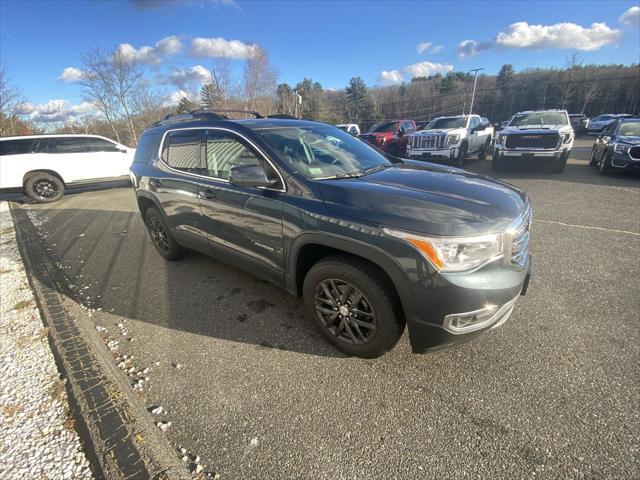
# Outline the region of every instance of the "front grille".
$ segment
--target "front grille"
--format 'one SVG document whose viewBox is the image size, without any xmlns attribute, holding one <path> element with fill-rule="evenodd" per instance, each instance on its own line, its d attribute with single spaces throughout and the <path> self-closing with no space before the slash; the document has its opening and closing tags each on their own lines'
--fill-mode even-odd
<svg viewBox="0 0 640 480">
<path fill-rule="evenodd" d="M 412 148 L 419 149 L 439 149 L 444 148 L 445 145 L 446 135 L 415 135 L 417 136 L 412 136 L 410 140 Z"/>
<path fill-rule="evenodd" d="M 375 144 L 375 135 L 365 134 L 363 134 L 359 136 L 360 139 L 372 144 Z"/>
<path fill-rule="evenodd" d="M 530 230 L 531 218 L 532 216 L 530 207 L 528 207 L 525 213 L 519 220 L 519 222 L 515 225 L 511 240 L 511 265 L 521 269 L 525 266 L 527 261 L 530 235 Z"/>
<path fill-rule="evenodd" d="M 559 137 L 558 133 L 514 133 L 507 135 L 505 144 L 506 148 L 528 148 L 551 149 L 555 149 L 559 143 Z"/>
<path fill-rule="evenodd" d="M 634 146 L 629 149 L 629 154 L 631 158 L 636 160 L 640 160 L 640 146 Z"/>
</svg>

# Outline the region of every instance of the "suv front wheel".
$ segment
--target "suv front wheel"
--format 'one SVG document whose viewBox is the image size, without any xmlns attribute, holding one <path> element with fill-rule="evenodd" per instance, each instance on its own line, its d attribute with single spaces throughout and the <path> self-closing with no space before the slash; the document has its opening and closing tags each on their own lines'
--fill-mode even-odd
<svg viewBox="0 0 640 480">
<path fill-rule="evenodd" d="M 397 297 L 391 285 L 381 279 L 380 272 L 366 263 L 349 257 L 331 256 L 315 264 L 304 278 L 303 295 L 305 306 L 324 336 L 339 349 L 347 354 L 364 358 L 377 358 L 394 347 L 403 332 L 405 323 Z"/>
</svg>

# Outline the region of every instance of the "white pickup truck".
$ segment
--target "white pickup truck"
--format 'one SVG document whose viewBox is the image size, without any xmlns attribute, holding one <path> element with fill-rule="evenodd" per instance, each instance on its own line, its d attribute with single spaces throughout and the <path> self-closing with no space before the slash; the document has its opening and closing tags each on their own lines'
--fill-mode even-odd
<svg viewBox="0 0 640 480">
<path fill-rule="evenodd" d="M 458 166 L 462 166 L 469 155 L 477 154 L 479 159 L 484 160 L 490 151 L 493 134 L 493 128 L 487 120 L 483 121 L 479 115 L 467 115 L 440 117 L 434 119 L 424 129 L 409 135 L 406 153 L 406 158 L 431 161 L 446 160 L 452 161 Z"/>
</svg>

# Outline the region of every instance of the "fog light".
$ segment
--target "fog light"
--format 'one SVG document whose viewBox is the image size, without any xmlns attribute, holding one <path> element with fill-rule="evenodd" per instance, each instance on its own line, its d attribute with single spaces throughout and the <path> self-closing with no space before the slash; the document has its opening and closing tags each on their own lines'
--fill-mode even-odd
<svg viewBox="0 0 640 480">
<path fill-rule="evenodd" d="M 495 305 L 488 305 L 481 309 L 475 311 L 457 314 L 451 314 L 444 317 L 443 328 L 454 334 L 461 334 L 471 332 L 485 328 L 497 323 L 505 317 L 509 315 L 518 297 L 517 296 L 499 308 Z"/>
</svg>

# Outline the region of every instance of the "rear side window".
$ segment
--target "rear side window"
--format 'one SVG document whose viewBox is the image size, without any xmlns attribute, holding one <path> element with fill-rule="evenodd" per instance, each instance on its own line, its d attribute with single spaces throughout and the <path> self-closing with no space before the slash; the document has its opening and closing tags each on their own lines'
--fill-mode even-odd
<svg viewBox="0 0 640 480">
<path fill-rule="evenodd" d="M 4 140 L 0 141 L 0 155 L 4 156 L 22 154 L 26 154 L 31 152 L 34 141 L 34 139 L 21 139 L 17 140 Z"/>
<path fill-rule="evenodd" d="M 41 140 L 38 151 L 44 153 L 59 154 L 82 153 L 87 152 L 87 146 L 84 138 L 78 137 L 63 137 L 61 138 L 49 138 Z"/>
<path fill-rule="evenodd" d="M 202 146 L 200 130 L 186 130 L 182 131 L 175 131 L 171 132 L 166 136 L 163 148 L 162 158 L 165 163 L 174 169 L 192 172 L 200 171 L 201 165 L 201 150 Z"/>
<path fill-rule="evenodd" d="M 134 158 L 133 163 L 147 163 L 154 159 L 158 148 L 159 135 L 145 134 L 141 137 L 137 146 Z"/>
</svg>

